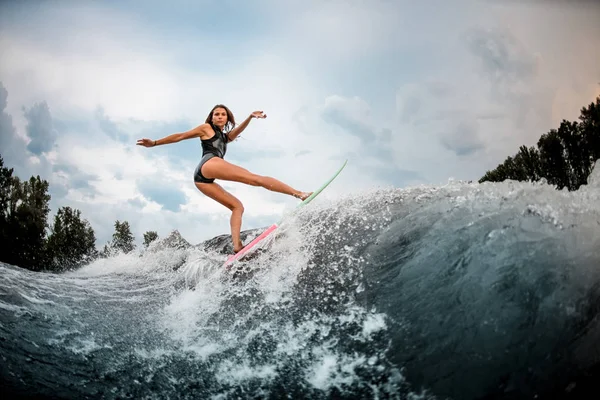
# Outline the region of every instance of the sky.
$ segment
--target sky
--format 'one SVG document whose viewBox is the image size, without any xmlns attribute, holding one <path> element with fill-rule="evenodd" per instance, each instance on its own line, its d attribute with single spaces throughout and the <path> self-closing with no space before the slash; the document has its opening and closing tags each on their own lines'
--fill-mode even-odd
<svg viewBox="0 0 600 400">
<path fill-rule="evenodd" d="M 229 145 L 226 160 L 258 174 L 275 177 L 302 191 L 316 190 L 347 159 L 347 168 L 317 199 L 323 201 L 379 188 L 404 188 L 421 185 L 444 185 L 451 179 L 475 181 L 517 152 L 520 145 L 534 146 L 541 135 L 558 126 L 562 120 L 577 120 L 581 109 L 600 95 L 600 3 L 595 1 L 480 0 L 434 1 L 349 0 L 165 1 L 1 1 L 0 5 L 0 155 L 22 180 L 36 174 L 50 183 L 50 221 L 61 206 L 79 209 L 95 231 L 98 249 L 111 240 L 115 221 L 128 221 L 139 246 L 146 231 L 155 231 L 163 238 L 176 229 L 192 244 L 229 232 L 229 210 L 201 194 L 193 184 L 193 172 L 202 155 L 199 138 L 150 149 L 135 145 L 138 138 L 158 139 L 202 124 L 214 104 L 226 104 L 240 123 L 253 111 L 265 111 L 267 119 L 252 120 L 239 139 Z M 221 180 L 220 184 L 241 200 L 245 208 L 243 229 L 264 227 L 276 222 L 297 204 L 297 199 L 256 187 Z"/>
</svg>

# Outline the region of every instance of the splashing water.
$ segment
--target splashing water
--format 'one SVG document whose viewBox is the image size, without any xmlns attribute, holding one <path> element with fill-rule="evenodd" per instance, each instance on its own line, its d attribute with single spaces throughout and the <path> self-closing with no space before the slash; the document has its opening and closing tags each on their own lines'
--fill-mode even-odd
<svg viewBox="0 0 600 400">
<path fill-rule="evenodd" d="M 600 368 L 600 331 L 598 312 L 600 292 L 600 171 L 594 171 L 589 184 L 574 192 L 560 191 L 544 183 L 511 182 L 478 184 L 452 182 L 445 186 L 376 190 L 328 202 L 316 201 L 285 221 L 268 250 L 230 272 L 220 268 L 226 256 L 213 244 L 181 249 L 165 248 L 99 260 L 77 271 L 63 274 L 35 273 L 0 263 L 0 374 L 9 393 L 54 398 L 330 398 L 530 398 L 536 395 L 576 396 L 577 390 L 588 385 Z"/>
</svg>

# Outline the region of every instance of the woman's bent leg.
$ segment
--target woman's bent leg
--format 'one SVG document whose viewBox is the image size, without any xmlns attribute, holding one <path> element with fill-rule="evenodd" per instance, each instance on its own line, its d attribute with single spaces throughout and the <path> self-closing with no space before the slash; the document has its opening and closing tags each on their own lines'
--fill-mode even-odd
<svg viewBox="0 0 600 400">
<path fill-rule="evenodd" d="M 240 234 L 242 221 L 242 217 L 244 210 L 242 203 L 234 196 L 225 190 L 219 185 L 216 183 L 203 183 L 195 182 L 196 186 L 202 193 L 218 202 L 231 210 L 230 226 L 234 252 L 236 253 L 242 249 L 243 245 L 241 241 Z"/>
</svg>

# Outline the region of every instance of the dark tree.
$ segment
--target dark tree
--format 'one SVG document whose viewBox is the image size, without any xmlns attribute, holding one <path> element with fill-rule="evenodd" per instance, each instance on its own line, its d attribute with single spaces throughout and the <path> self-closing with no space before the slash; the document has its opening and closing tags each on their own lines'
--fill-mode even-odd
<svg viewBox="0 0 600 400">
<path fill-rule="evenodd" d="M 135 247 L 134 241 L 134 237 L 131 231 L 129 223 L 127 221 L 121 222 L 117 220 L 115 223 L 115 232 L 112 237 L 111 248 L 118 251 L 122 251 L 124 253 L 128 253 L 132 251 Z"/>
<path fill-rule="evenodd" d="M 508 179 L 523 181 L 536 181 L 544 177 L 549 184 L 556 185 L 558 189 L 576 190 L 582 185 L 587 184 L 587 180 L 595 161 L 600 159 L 600 97 L 597 97 L 595 103 L 591 103 L 587 108 L 582 108 L 579 122 L 562 121 L 558 129 L 553 129 L 539 138 L 537 145 L 538 149 L 521 146 L 519 152 L 513 157 L 509 157 L 495 169 L 486 173 L 478 182 L 491 181 L 499 182 Z"/>
<path fill-rule="evenodd" d="M 158 239 L 158 235 L 156 231 L 149 231 L 143 234 L 144 240 L 144 247 L 147 248 L 151 242 L 152 242 L 157 239 Z"/>
<path fill-rule="evenodd" d="M 0 178 L 0 224 L 1 236 L 3 240 L 0 260 L 10 264 L 34 270 L 45 269 L 46 263 L 44 248 L 50 197 L 48 190 L 49 186 L 47 181 L 43 180 L 38 176 L 22 182 L 19 178 L 12 175 L 13 170 L 6 169 L 2 164 Z"/>
<path fill-rule="evenodd" d="M 4 160 L 0 155 L 0 240 L 3 244 L 0 248 L 0 260 L 12 264 L 11 259 L 11 248 L 9 240 L 12 240 L 9 227 L 10 217 L 10 205 L 13 183 L 13 169 L 4 167 Z"/>
<path fill-rule="evenodd" d="M 95 246 L 96 239 L 94 231 L 87 220 L 82 220 L 80 211 L 69 207 L 61 207 L 54 219 L 54 223 L 46 243 L 47 256 L 50 262 L 49 269 L 56 271 L 61 271 L 68 270 L 79 267 L 85 263 L 91 261 L 97 257 L 97 252 Z"/>
</svg>

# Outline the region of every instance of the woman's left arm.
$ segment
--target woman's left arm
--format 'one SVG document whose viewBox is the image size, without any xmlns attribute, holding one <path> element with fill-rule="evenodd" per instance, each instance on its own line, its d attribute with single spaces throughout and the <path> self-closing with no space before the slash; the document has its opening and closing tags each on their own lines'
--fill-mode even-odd
<svg viewBox="0 0 600 400">
<path fill-rule="evenodd" d="M 249 115 L 240 125 L 239 125 L 230 131 L 227 135 L 229 139 L 229 142 L 234 141 L 242 132 L 248 125 L 251 119 L 254 118 L 265 118 L 268 116 L 262 111 L 256 111 Z"/>
</svg>

